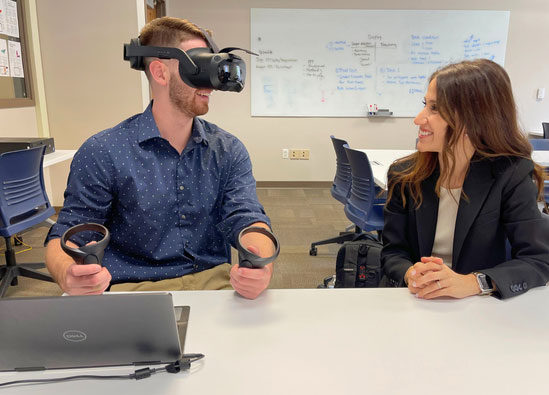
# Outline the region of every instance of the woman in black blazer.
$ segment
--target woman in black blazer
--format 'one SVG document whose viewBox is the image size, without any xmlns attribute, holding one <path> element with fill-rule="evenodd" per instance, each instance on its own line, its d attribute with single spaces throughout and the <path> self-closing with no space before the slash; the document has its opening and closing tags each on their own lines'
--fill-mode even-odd
<svg viewBox="0 0 549 395">
<path fill-rule="evenodd" d="M 509 77 L 502 67 L 489 60 L 475 60 L 449 65 L 432 74 L 425 98 L 425 107 L 413 121 L 419 128 L 417 152 L 394 163 L 389 170 L 388 199 L 385 208 L 384 246 L 381 255 L 382 267 L 389 282 L 395 286 L 407 286 L 417 297 L 429 299 L 445 296 L 459 298 L 480 294 L 491 294 L 503 298 L 519 295 L 534 287 L 545 285 L 549 280 L 549 219 L 539 211 L 537 204 L 543 193 L 543 169 L 531 160 L 532 147 L 519 128 Z"/>
</svg>

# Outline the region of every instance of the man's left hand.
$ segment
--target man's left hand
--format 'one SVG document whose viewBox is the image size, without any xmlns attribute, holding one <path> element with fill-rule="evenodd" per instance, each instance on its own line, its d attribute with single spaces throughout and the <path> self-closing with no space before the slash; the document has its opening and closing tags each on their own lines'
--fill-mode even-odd
<svg viewBox="0 0 549 395">
<path fill-rule="evenodd" d="M 231 268 L 230 275 L 230 283 L 237 292 L 244 297 L 250 299 L 255 299 L 268 287 L 272 275 L 273 265 L 274 264 L 270 263 L 261 268 L 248 268 L 240 267 L 237 263 Z M 257 248 L 250 246 L 248 248 L 252 253 L 257 253 Z"/>
</svg>

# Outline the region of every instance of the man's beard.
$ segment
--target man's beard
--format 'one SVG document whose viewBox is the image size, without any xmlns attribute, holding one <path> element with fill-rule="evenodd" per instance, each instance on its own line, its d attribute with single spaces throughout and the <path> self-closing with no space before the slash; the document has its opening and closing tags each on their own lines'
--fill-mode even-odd
<svg viewBox="0 0 549 395">
<path fill-rule="evenodd" d="M 171 76 L 169 84 L 169 97 L 172 104 L 184 114 L 192 118 L 206 114 L 209 109 L 208 103 L 198 103 L 195 99 L 196 91 L 183 83 L 180 79 L 179 75 L 174 73 Z"/>
</svg>

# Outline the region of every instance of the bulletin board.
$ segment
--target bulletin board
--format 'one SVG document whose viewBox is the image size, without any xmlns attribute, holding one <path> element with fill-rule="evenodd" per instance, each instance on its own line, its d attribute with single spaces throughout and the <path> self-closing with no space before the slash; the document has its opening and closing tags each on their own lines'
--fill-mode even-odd
<svg viewBox="0 0 549 395">
<path fill-rule="evenodd" d="M 22 0 L 0 0 L 0 108 L 30 106 L 34 105 L 33 95 L 32 95 L 28 63 L 28 58 L 24 22 L 24 6 Z"/>
</svg>

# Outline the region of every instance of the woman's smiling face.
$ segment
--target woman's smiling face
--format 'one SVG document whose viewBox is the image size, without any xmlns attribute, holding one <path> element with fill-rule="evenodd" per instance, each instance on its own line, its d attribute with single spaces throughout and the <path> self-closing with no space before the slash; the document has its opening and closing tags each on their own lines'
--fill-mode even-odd
<svg viewBox="0 0 549 395">
<path fill-rule="evenodd" d="M 443 150 L 448 123 L 441 117 L 438 111 L 436 89 L 436 77 L 429 84 L 425 98 L 424 107 L 416 117 L 413 122 L 419 126 L 417 150 L 421 152 L 435 152 L 439 153 Z"/>
</svg>

